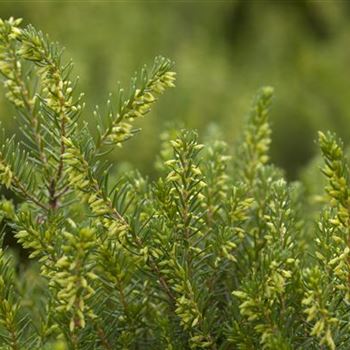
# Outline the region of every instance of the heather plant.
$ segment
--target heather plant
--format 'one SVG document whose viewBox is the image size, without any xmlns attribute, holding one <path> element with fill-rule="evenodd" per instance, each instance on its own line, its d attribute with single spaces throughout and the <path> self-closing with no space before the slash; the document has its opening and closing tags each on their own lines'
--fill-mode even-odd
<svg viewBox="0 0 350 350">
<path fill-rule="evenodd" d="M 161 95 L 176 84 L 172 61 L 158 56 L 151 70 L 144 67 L 132 81 L 129 90 L 118 89 L 116 96 L 111 95 L 104 108 L 96 108 L 93 127 L 84 122 L 84 96 L 77 91 L 77 81 L 71 77 L 72 63 L 66 62 L 59 46 L 31 26 L 21 27 L 21 20 L 0 20 L 0 70 L 8 99 L 14 106 L 23 141 L 3 136 L 0 154 L 0 181 L 8 196 L 0 200 L 0 213 L 4 228 L 0 256 L 0 349 L 296 349 L 349 349 L 350 247 L 350 205 L 349 170 L 341 142 L 331 133 L 319 133 L 319 144 L 324 161 L 325 193 L 319 207 L 311 206 L 302 183 L 289 183 L 281 170 L 269 163 L 270 127 L 268 115 L 273 96 L 273 88 L 263 87 L 254 99 L 241 140 L 231 153 L 227 144 L 213 135 L 203 145 L 195 131 L 173 130 L 163 134 L 161 151 L 157 159 L 157 179 L 149 179 L 136 170 L 115 173 L 106 155 L 115 152 L 139 131 L 133 124 L 148 113 Z M 30 257 L 24 266 L 4 241 L 5 234 L 13 236 Z"/>
</svg>

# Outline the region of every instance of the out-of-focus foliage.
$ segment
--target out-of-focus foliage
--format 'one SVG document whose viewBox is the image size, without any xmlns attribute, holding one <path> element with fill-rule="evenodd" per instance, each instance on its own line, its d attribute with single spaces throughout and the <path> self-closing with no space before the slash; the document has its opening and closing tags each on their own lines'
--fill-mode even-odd
<svg viewBox="0 0 350 350">
<path fill-rule="evenodd" d="M 171 57 L 177 62 L 178 79 L 177 90 L 168 95 L 158 106 L 153 120 L 146 119 L 138 124 L 143 128 L 142 136 L 130 142 L 127 154 L 122 150 L 110 156 L 120 160 L 136 162 L 148 173 L 152 172 L 153 155 L 160 145 L 159 135 L 167 121 L 181 120 L 186 127 L 205 130 L 209 124 L 218 123 L 224 131 L 224 140 L 236 140 L 252 91 L 265 83 L 277 87 L 278 97 L 272 116 L 275 134 L 272 150 L 272 159 L 285 168 L 292 177 L 314 152 L 313 142 L 317 129 L 326 128 L 335 130 L 344 138 L 350 137 L 350 92 L 348 79 L 350 67 L 350 48 L 348 44 L 350 32 L 350 3 L 346 1 L 239 1 L 228 2 L 110 2 L 98 1 L 84 2 L 49 1 L 45 2 L 1 2 L 0 15 L 3 19 L 11 16 L 20 17 L 50 33 L 52 39 L 64 43 L 68 54 L 76 63 L 76 71 L 82 77 L 80 82 L 89 100 L 103 106 L 109 91 L 115 91 L 118 78 L 125 84 L 129 76 L 144 62 L 151 62 L 152 58 L 159 54 Z M 11 125 L 13 112 L 0 97 L 1 118 Z"/>
</svg>

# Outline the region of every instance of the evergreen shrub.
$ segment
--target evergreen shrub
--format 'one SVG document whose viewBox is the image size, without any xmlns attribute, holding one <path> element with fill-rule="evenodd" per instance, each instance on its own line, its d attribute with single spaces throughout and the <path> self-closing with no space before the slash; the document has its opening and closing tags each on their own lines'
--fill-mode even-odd
<svg viewBox="0 0 350 350">
<path fill-rule="evenodd" d="M 225 142 L 210 137 L 203 146 L 194 131 L 179 130 L 165 138 L 157 164 L 159 175 L 154 181 L 135 171 L 121 173 L 115 178 L 112 167 L 106 156 L 137 133 L 132 123 L 147 114 L 160 95 L 175 84 L 175 76 L 171 61 L 160 57 L 156 58 L 152 70 L 143 68 L 126 92 L 122 89 L 108 100 L 106 107 L 95 112 L 96 132 L 81 119 L 84 112 L 83 95 L 77 92 L 77 81 L 71 78 L 72 63 L 64 61 L 61 48 L 31 26 L 21 27 L 19 19 L 0 20 L 0 70 L 8 99 L 15 108 L 22 138 L 19 142 L 15 136 L 2 139 L 0 154 L 0 182 L 11 198 L 2 197 L 0 211 L 4 227 L 0 257 L 0 349 L 175 349 L 349 349 L 350 285 L 350 196 L 348 164 L 340 141 L 331 133 L 319 133 L 319 143 L 324 162 L 322 170 L 326 180 L 325 193 L 315 197 L 318 204 L 310 203 L 305 187 L 300 183 L 289 183 L 281 170 L 269 163 L 270 128 L 268 114 L 273 94 L 272 87 L 262 88 L 253 102 L 241 141 L 231 153 Z M 5 233 L 13 236 L 29 255 L 29 262 L 23 266 L 3 242 Z"/>
</svg>

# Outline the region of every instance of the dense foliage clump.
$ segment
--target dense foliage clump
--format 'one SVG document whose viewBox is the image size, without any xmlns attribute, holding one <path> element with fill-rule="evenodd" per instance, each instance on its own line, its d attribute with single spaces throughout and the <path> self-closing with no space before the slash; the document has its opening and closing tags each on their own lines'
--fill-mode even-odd
<svg viewBox="0 0 350 350">
<path fill-rule="evenodd" d="M 272 87 L 262 88 L 253 103 L 240 144 L 230 153 L 226 144 L 212 136 L 202 145 L 195 132 L 183 130 L 166 133 L 157 165 L 159 176 L 155 181 L 146 178 L 136 171 L 116 173 L 105 157 L 137 133 L 132 122 L 146 115 L 165 90 L 174 86 L 175 78 L 171 61 L 157 57 L 150 72 L 145 68 L 134 78 L 128 91 L 121 90 L 108 101 L 106 108 L 95 111 L 96 133 L 80 118 L 84 111 L 83 95 L 76 92 L 76 82 L 70 77 L 72 64 L 63 60 L 60 48 L 31 26 L 22 28 L 18 19 L 0 20 L 0 69 L 8 99 L 15 107 L 23 140 L 3 139 L 0 154 L 0 183 L 13 194 L 14 201 L 3 197 L 0 203 L 0 211 L 5 228 L 29 254 L 32 262 L 23 267 L 5 246 L 0 254 L 0 349 L 286 349 L 349 349 L 350 257 L 350 204 L 349 171 L 342 145 L 333 134 L 319 134 L 319 142 L 324 161 L 323 172 L 327 181 L 324 195 L 317 195 L 318 204 L 311 203 L 303 184 L 286 182 L 283 172 L 269 163 L 270 130 L 268 113 L 273 95 Z"/>
</svg>

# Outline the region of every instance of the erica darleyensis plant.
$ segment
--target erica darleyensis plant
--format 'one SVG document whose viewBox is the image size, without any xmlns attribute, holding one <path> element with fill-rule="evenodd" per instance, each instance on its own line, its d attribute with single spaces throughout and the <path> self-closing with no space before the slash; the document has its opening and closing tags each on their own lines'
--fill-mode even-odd
<svg viewBox="0 0 350 350">
<path fill-rule="evenodd" d="M 0 349 L 161 349 L 349 349 L 350 281 L 350 208 L 349 170 L 341 143 L 331 134 L 320 134 L 319 141 L 325 164 L 322 170 L 328 182 L 319 215 L 313 225 L 309 223 L 313 216 L 301 183 L 288 183 L 279 169 L 269 164 L 270 127 L 268 117 L 273 91 L 269 86 L 261 89 L 253 102 L 241 141 L 231 155 L 226 143 L 211 136 L 203 146 L 195 132 L 180 130 L 164 137 L 158 164 L 158 177 L 152 181 L 135 170 L 117 176 L 105 155 L 115 151 L 139 130 L 132 125 L 148 113 L 165 90 L 174 86 L 175 78 L 171 61 L 160 57 L 156 58 L 152 70 L 143 68 L 127 90 L 122 89 L 107 102 L 106 108 L 94 111 L 94 133 L 83 119 L 84 109 L 83 95 L 77 92 L 77 81 L 71 77 L 72 63 L 64 61 L 60 47 L 31 26 L 21 27 L 21 20 L 0 20 L 0 68 L 6 96 L 16 109 L 21 137 L 2 138 L 0 154 L 0 182 L 10 197 L 1 197 L 0 212 L 4 230 L 0 255 Z M 30 256 L 24 267 L 3 241 L 5 232 L 13 237 Z"/>
</svg>

